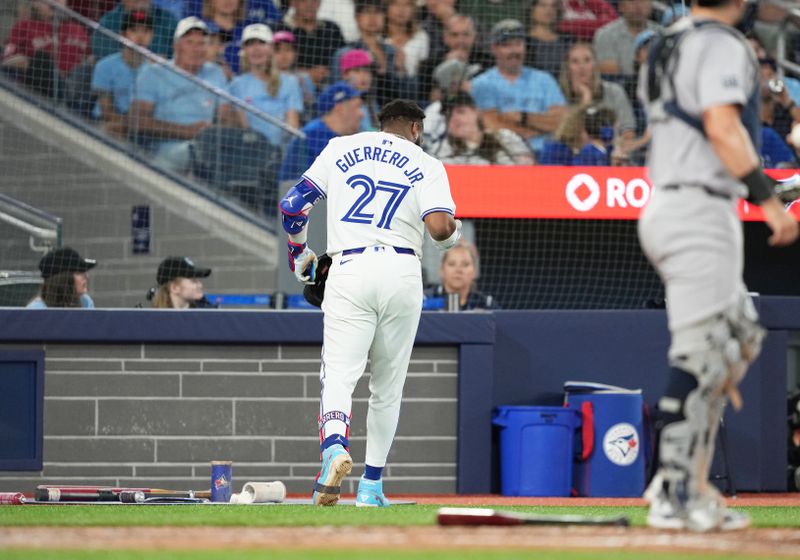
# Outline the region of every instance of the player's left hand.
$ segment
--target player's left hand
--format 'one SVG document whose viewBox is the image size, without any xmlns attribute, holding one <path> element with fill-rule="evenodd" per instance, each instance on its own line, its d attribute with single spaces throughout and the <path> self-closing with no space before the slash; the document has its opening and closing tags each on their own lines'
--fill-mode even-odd
<svg viewBox="0 0 800 560">
<path fill-rule="evenodd" d="M 771 230 L 772 234 L 768 240 L 769 245 L 774 246 L 786 246 L 795 242 L 800 234 L 800 229 L 796 220 L 792 214 L 786 212 L 777 197 L 772 197 L 761 204 L 761 208 L 768 226 Z"/>
<path fill-rule="evenodd" d="M 318 260 L 316 255 L 306 244 L 298 245 L 289 242 L 289 249 L 288 253 L 290 269 L 294 272 L 295 276 L 300 283 L 308 285 L 314 284 Z"/>
</svg>

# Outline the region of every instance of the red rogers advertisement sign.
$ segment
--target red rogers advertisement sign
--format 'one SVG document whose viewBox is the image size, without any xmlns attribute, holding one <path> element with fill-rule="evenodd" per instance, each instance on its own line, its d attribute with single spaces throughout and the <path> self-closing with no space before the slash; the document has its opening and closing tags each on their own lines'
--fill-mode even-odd
<svg viewBox="0 0 800 560">
<path fill-rule="evenodd" d="M 646 169 L 637 167 L 571 167 L 549 166 L 447 166 L 447 171 L 457 209 L 457 216 L 467 218 L 595 219 L 636 220 L 649 199 L 653 188 L 646 176 Z M 759 208 L 742 200 L 738 203 L 740 217 L 747 221 L 763 221 Z M 785 179 L 794 175 L 796 170 L 781 169 L 767 171 L 775 179 Z M 794 203 L 790 211 L 800 218 L 800 205 Z"/>
</svg>

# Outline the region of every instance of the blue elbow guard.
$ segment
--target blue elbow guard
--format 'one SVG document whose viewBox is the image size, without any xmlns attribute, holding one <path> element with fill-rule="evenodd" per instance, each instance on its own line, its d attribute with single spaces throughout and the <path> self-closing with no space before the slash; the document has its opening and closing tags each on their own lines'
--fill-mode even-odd
<svg viewBox="0 0 800 560">
<path fill-rule="evenodd" d="M 288 191 L 284 198 L 280 201 L 279 206 L 282 216 L 282 224 L 285 231 L 290 234 L 298 234 L 304 229 L 308 221 L 308 210 L 321 198 L 321 194 L 318 190 L 305 180 L 303 180 Z"/>
</svg>

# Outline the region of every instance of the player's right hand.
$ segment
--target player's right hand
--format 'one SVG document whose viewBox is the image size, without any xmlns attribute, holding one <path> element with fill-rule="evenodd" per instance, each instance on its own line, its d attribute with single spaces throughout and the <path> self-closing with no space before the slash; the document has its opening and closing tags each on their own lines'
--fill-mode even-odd
<svg viewBox="0 0 800 560">
<path fill-rule="evenodd" d="M 761 207 L 765 217 L 768 227 L 773 231 L 768 241 L 769 245 L 774 246 L 785 246 L 794 243 L 797 239 L 800 232 L 800 228 L 794 216 L 786 211 L 778 199 L 773 197 L 764 202 Z"/>
<path fill-rule="evenodd" d="M 314 284 L 318 260 L 316 254 L 304 244 L 298 245 L 289 242 L 289 265 L 295 276 L 300 283 L 310 285 Z"/>
</svg>

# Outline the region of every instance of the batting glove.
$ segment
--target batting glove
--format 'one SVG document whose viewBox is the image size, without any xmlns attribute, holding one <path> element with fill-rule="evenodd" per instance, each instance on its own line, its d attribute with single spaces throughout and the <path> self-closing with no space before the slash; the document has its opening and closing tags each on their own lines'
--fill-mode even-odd
<svg viewBox="0 0 800 560">
<path fill-rule="evenodd" d="M 456 228 L 449 238 L 442 240 L 438 240 L 431 238 L 433 243 L 440 251 L 445 251 L 451 248 L 456 245 L 462 236 L 462 224 L 461 220 L 455 220 Z"/>
<path fill-rule="evenodd" d="M 316 254 L 308 248 L 306 244 L 297 244 L 290 241 L 288 243 L 288 255 L 289 267 L 295 275 L 299 282 L 303 284 L 310 285 L 314 284 L 318 260 Z"/>
</svg>

